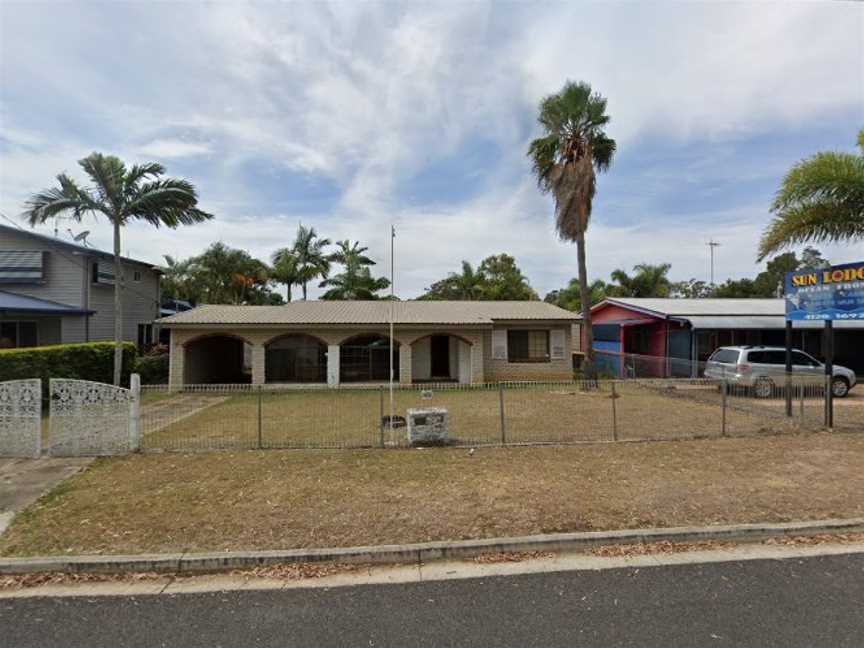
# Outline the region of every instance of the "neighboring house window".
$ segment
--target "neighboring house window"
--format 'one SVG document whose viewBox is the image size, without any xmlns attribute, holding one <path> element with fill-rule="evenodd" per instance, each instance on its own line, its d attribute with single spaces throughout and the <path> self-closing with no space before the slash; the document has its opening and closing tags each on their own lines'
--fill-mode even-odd
<svg viewBox="0 0 864 648">
<path fill-rule="evenodd" d="M 38 342 L 37 337 L 37 326 L 35 322 L 15 322 L 5 321 L 0 323 L 0 348 L 11 348 L 30 347 L 37 346 Z"/>
<path fill-rule="evenodd" d="M 133 281 L 136 282 L 140 282 L 142 277 L 141 276 L 141 272 L 139 271 L 134 271 L 133 276 Z"/>
<path fill-rule="evenodd" d="M 1 251 L 0 256 L 0 284 L 37 284 L 44 283 L 43 265 L 44 255 L 43 251 Z"/>
<path fill-rule="evenodd" d="M 152 324 L 138 324 L 138 346 L 140 350 L 146 350 L 151 345 L 152 339 Z"/>
<path fill-rule="evenodd" d="M 93 284 L 106 285 L 114 285 L 114 274 L 113 263 L 109 262 L 94 262 L 92 266 L 92 273 L 91 278 Z"/>
<path fill-rule="evenodd" d="M 508 362 L 549 362 L 549 330 L 507 330 Z"/>
</svg>

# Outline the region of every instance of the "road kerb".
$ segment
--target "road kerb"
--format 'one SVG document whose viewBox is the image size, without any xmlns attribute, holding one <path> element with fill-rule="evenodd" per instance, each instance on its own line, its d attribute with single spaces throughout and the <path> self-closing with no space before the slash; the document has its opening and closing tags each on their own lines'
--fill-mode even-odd
<svg viewBox="0 0 864 648">
<path fill-rule="evenodd" d="M 547 551 L 575 552 L 600 546 L 662 542 L 686 543 L 704 541 L 727 542 L 757 542 L 771 538 L 852 533 L 864 531 L 864 518 L 854 518 L 785 523 L 662 528 L 550 534 L 517 537 L 357 547 L 255 551 L 126 555 L 102 555 L 54 556 L 0 559 L 0 574 L 19 574 L 52 572 L 73 573 L 120 573 L 157 572 L 182 574 L 211 573 L 279 564 L 324 562 L 377 564 L 408 563 L 421 564 L 437 560 L 468 558 L 491 553 Z"/>
</svg>

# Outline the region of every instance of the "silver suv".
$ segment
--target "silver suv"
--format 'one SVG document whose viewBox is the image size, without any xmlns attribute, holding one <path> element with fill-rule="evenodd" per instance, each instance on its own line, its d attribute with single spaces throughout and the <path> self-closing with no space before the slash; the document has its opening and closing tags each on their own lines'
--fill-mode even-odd
<svg viewBox="0 0 864 648">
<path fill-rule="evenodd" d="M 725 378 L 732 384 L 741 385 L 752 389 L 757 397 L 766 398 L 775 393 L 775 388 L 783 386 L 785 378 L 785 347 L 751 346 L 731 346 L 718 348 L 707 361 L 704 373 L 705 377 L 718 380 Z M 825 366 L 805 352 L 795 349 L 792 353 L 793 374 L 805 377 L 811 376 L 814 382 L 824 380 Z M 836 397 L 845 397 L 858 380 L 853 370 L 837 365 L 833 365 L 832 393 Z"/>
</svg>

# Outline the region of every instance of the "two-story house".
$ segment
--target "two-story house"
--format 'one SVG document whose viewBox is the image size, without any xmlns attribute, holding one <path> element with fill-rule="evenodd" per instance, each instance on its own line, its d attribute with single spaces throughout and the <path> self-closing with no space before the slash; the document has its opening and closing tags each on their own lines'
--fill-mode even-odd
<svg viewBox="0 0 864 648">
<path fill-rule="evenodd" d="M 0 225 L 0 349 L 93 341 L 114 340 L 114 267 L 112 254 L 69 241 L 10 226 Z M 123 338 L 144 347 L 154 341 L 153 321 L 160 316 L 160 270 L 151 264 L 123 257 L 124 274 L 126 278 L 122 301 Z"/>
</svg>

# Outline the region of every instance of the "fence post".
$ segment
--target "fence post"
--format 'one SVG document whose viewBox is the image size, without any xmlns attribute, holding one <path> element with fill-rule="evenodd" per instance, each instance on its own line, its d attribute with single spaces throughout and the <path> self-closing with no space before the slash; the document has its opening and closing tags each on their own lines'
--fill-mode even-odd
<svg viewBox="0 0 864 648">
<path fill-rule="evenodd" d="M 379 433 L 380 439 L 379 441 L 381 449 L 385 447 L 384 429 L 385 429 L 384 418 L 384 388 L 379 386 Z"/>
<path fill-rule="evenodd" d="M 728 383 L 725 374 L 725 367 L 721 384 L 721 436 L 726 436 L 726 422 L 727 400 Z"/>
<path fill-rule="evenodd" d="M 805 396 L 805 392 L 804 381 L 802 380 L 799 385 L 799 396 L 800 422 L 803 428 L 804 425 L 805 407 L 805 401 L 804 403 Z"/>
<path fill-rule="evenodd" d="M 141 383 L 139 374 L 133 373 L 130 377 L 130 390 L 132 395 L 132 399 L 130 405 L 130 450 L 134 452 L 140 450 L 141 434 L 140 407 Z"/>
<path fill-rule="evenodd" d="M 501 442 L 502 446 L 506 445 L 506 422 L 504 400 L 504 395 L 503 384 L 500 382 L 498 383 L 499 399 L 500 426 L 501 436 Z"/>
<path fill-rule="evenodd" d="M 263 385 L 257 385 L 257 449 L 263 449 Z"/>
<path fill-rule="evenodd" d="M 612 379 L 611 384 L 612 417 L 613 441 L 618 441 L 617 426 L 617 413 L 616 404 L 617 396 L 615 384 L 617 383 Z"/>
</svg>

